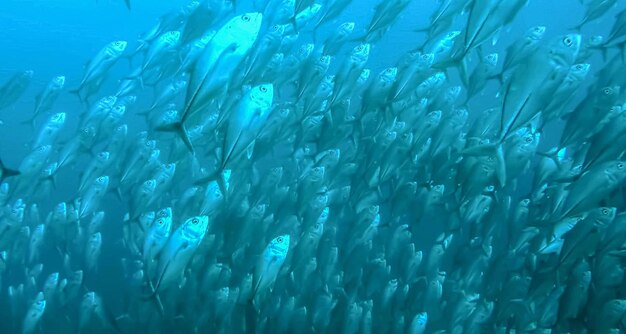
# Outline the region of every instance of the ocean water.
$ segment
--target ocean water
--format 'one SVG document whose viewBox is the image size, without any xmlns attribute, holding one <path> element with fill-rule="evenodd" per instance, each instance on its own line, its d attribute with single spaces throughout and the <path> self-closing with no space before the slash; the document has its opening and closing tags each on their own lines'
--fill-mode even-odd
<svg viewBox="0 0 626 334">
<path fill-rule="evenodd" d="M 160 51 L 157 38 L 144 41 L 146 32 L 190 3 L 186 1 L 132 1 L 130 10 L 123 1 L 30 1 L 4 0 L 0 12 L 0 103 L 12 101 L 0 110 L 0 158 L 6 169 L 20 172 L 5 178 L 0 199 L 0 333 L 242 333 L 618 333 L 626 331 L 623 258 L 625 173 L 617 168 L 626 149 L 622 113 L 626 107 L 624 41 L 582 50 L 588 37 L 599 35 L 607 42 L 613 28 L 626 22 L 624 1 L 529 1 L 504 22 L 494 19 L 509 0 L 475 0 L 457 10 L 454 21 L 434 37 L 416 30 L 431 28 L 438 7 L 464 1 L 435 0 L 351 1 L 338 17 L 315 27 L 325 11 L 343 0 L 320 1 L 321 9 L 307 24 L 270 8 L 282 1 L 202 1 L 199 8 L 224 6 L 220 14 L 195 22 L 201 34 L 217 31 L 235 16 L 261 11 L 264 21 L 256 41 L 268 34 L 267 19 L 274 16 L 286 31 L 279 46 L 267 56 L 283 52 L 285 60 L 275 72 L 261 58 L 264 45 L 257 43 L 236 63 L 227 46 L 203 82 L 202 63 L 177 72 L 191 42 Z M 128 41 L 126 48 L 96 80 L 102 83 L 91 93 L 81 85 L 90 62 L 112 41 Z M 434 64 L 419 74 L 424 76 L 398 98 L 399 82 L 411 69 L 400 65 L 408 54 L 437 52 Z M 498 53 L 498 63 L 484 88 L 466 102 L 467 83 L 462 79 L 489 53 Z M 502 68 L 504 60 L 530 27 L 545 26 L 545 34 L 516 67 Z M 120 119 L 111 118 L 112 104 L 93 114 L 103 97 L 115 96 L 122 80 L 135 79 L 144 65 L 141 81 L 132 93 L 116 96 L 116 104 L 133 95 Z M 326 41 L 344 21 L 356 26 L 322 72 L 310 64 L 323 55 Z M 151 258 L 147 258 L 145 245 L 159 222 L 153 215 L 168 207 L 172 209 L 171 229 Z M 534 115 L 502 136 L 504 124 L 518 118 L 500 115 L 504 107 L 522 101 L 527 91 Z M 40 113 L 30 125 L 37 102 L 52 78 L 63 75 L 66 81 L 51 108 Z M 154 126 L 171 102 L 182 119 L 194 149 L 189 151 L 175 126 Z M 590 71 L 570 96 L 557 95 L 571 65 L 589 63 Z M 387 3 L 407 6 L 390 17 L 380 39 L 365 32 Z M 480 45 L 466 44 L 473 16 L 496 25 Z M 9 90 L 14 74 L 28 70 L 34 72 L 24 91 L 13 98 Z M 188 83 L 165 104 L 151 108 L 159 93 L 178 79 Z M 99 153 L 110 150 L 111 163 L 79 185 Z M 57 137 L 40 139 L 54 113 L 66 113 Z M 323 98 L 315 86 L 298 93 L 307 82 L 317 86 L 329 74 L 335 75 L 335 87 Z M 273 85 L 269 107 L 249 96 L 262 84 Z M 222 89 L 198 93 L 208 102 L 198 107 L 191 84 L 210 85 L 215 80 Z M 364 63 L 350 62 L 352 50 L 365 41 L 372 47 Z M 581 47 L 558 59 L 564 38 L 580 38 Z M 61 163 L 67 151 L 74 157 L 47 179 L 42 173 L 50 164 Z M 95 130 L 95 140 L 70 149 L 89 125 Z M 163 30 L 190 31 L 189 13 Z M 390 67 L 398 70 L 389 84 L 376 86 L 379 74 Z M 192 217 L 207 217 L 209 226 L 192 236 Z M 552 102 L 562 106 L 561 115 L 547 121 L 545 108 Z M 601 15 L 578 29 L 573 27 L 596 6 Z M 295 61 L 299 46 L 313 44 L 310 58 Z M 229 161 L 219 164 L 230 142 L 238 150 Z M 27 163 L 42 145 L 48 145 L 51 153 Z M 442 120 L 429 129 L 429 112 L 440 111 Z M 369 79 L 360 85 L 356 81 L 363 68 L 370 69 Z M 99 192 L 93 182 L 106 175 L 109 184 Z M 112 129 L 126 123 L 127 137 L 117 137 Z M 448 46 L 441 44 L 446 32 L 459 32 Z M 146 67 L 147 54 L 154 50 L 161 58 Z M 260 65 L 261 71 L 243 77 L 250 64 Z M 438 73 L 446 76 L 439 86 L 428 80 Z M 248 35 L 238 30 L 232 43 L 241 43 Z M 220 49 L 214 39 L 201 55 Z M 157 174 L 166 166 L 174 165 L 175 174 Z M 460 94 L 445 99 L 451 87 L 460 87 Z M 156 180 L 156 188 L 143 191 L 147 180 Z M 62 202 L 66 210 L 60 219 L 54 213 Z M 147 139 L 154 140 L 154 147 L 142 151 Z M 123 144 L 116 153 L 110 143 L 117 140 Z M 485 117 L 488 108 L 494 108 L 495 118 Z M 272 184 L 278 166 L 282 177 Z M 574 134 L 564 144 L 563 132 Z M 93 246 L 96 233 L 103 242 Z M 428 137 L 434 147 L 423 147 Z M 298 0 L 296 6 L 315 2 Z M 588 50 L 585 60 L 575 59 Z"/>
</svg>

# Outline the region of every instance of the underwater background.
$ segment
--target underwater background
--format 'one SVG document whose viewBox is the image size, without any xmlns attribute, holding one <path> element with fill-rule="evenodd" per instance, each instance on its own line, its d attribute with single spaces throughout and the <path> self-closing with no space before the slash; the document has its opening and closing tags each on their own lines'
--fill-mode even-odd
<svg viewBox="0 0 626 334">
<path fill-rule="evenodd" d="M 3 0 L 0 12 L 0 206 L 0 333 L 626 333 L 625 253 L 626 247 L 626 169 L 623 155 L 626 151 L 626 2 L 617 0 L 550 1 L 530 0 L 361 0 L 49 1 Z"/>
</svg>

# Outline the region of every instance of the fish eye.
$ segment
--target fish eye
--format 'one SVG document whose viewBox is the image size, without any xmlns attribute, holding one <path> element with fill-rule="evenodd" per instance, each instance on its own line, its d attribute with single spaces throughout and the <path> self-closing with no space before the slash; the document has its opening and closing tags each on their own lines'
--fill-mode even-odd
<svg viewBox="0 0 626 334">
<path fill-rule="evenodd" d="M 580 64 L 579 64 L 574 67 L 578 70 L 582 70 L 583 68 L 584 67 Z"/>
<path fill-rule="evenodd" d="M 98 178 L 97 181 L 101 183 L 104 182 L 104 176 L 103 178 L 102 176 Z"/>
<path fill-rule="evenodd" d="M 105 158 L 106 154 L 103 152 L 101 152 L 97 155 L 101 158 Z"/>
<path fill-rule="evenodd" d="M 321 224 L 317 223 L 314 225 L 314 229 L 316 230 L 320 229 Z"/>
<path fill-rule="evenodd" d="M 276 239 L 278 243 L 282 243 L 283 242 L 283 238 L 281 237 L 279 237 Z"/>
<path fill-rule="evenodd" d="M 612 90 L 611 89 L 607 87 L 608 88 L 605 88 L 604 87 L 603 92 L 605 95 L 609 95 L 612 94 Z"/>
<path fill-rule="evenodd" d="M 245 14 L 242 18 L 242 20 L 246 22 L 250 21 L 250 16 L 246 15 Z"/>
<path fill-rule="evenodd" d="M 199 219 L 195 218 L 192 219 L 192 224 L 198 224 L 199 223 Z"/>
<path fill-rule="evenodd" d="M 358 51 L 362 51 L 364 49 L 363 45 L 358 45 L 360 46 L 357 46 L 356 50 Z"/>
<path fill-rule="evenodd" d="M 525 141 L 528 143 L 531 143 L 532 142 L 532 138 L 530 137 L 526 137 Z"/>
<path fill-rule="evenodd" d="M 172 168 L 172 164 L 170 163 L 169 162 L 166 166 L 167 169 L 171 169 Z"/>
<path fill-rule="evenodd" d="M 566 37 L 563 39 L 563 43 L 567 46 L 573 45 L 572 44 L 573 42 L 571 38 L 570 37 Z"/>
<path fill-rule="evenodd" d="M 607 215 L 609 214 L 609 210 L 605 208 L 602 209 L 602 213 L 603 215 Z"/>
<path fill-rule="evenodd" d="M 164 223 L 162 219 L 158 219 L 157 222 L 158 225 L 163 225 Z"/>
<path fill-rule="evenodd" d="M 617 166 L 620 170 L 621 169 L 624 167 L 624 164 L 620 162 L 620 164 L 619 162 Z"/>
<path fill-rule="evenodd" d="M 276 24 L 277 25 L 275 25 L 271 28 L 275 31 L 278 31 L 280 27 L 280 26 Z"/>
<path fill-rule="evenodd" d="M 261 92 L 265 93 L 266 91 L 267 93 L 267 88 L 265 86 L 261 86 L 260 88 Z"/>
</svg>

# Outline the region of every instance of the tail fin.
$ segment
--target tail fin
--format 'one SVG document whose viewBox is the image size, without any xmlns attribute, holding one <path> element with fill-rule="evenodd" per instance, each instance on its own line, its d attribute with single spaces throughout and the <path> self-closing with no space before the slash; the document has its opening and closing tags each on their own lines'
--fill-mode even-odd
<svg viewBox="0 0 626 334">
<path fill-rule="evenodd" d="M 176 133 L 183 142 L 188 149 L 192 154 L 195 154 L 192 144 L 187 131 L 183 123 L 181 122 L 175 122 L 175 123 L 158 127 L 154 130 L 162 132 L 172 132 Z"/>
<path fill-rule="evenodd" d="M 4 179 L 8 178 L 8 177 L 20 175 L 20 172 L 17 170 L 10 169 L 5 167 L 5 166 L 1 159 L 0 160 L 0 185 L 4 180 Z"/>
<path fill-rule="evenodd" d="M 81 95 L 80 94 L 81 91 L 83 87 L 81 83 L 81 86 L 77 87 L 76 89 L 68 90 L 69 93 L 72 94 L 76 95 L 79 99 L 81 103 L 84 103 L 85 101 Z"/>
<path fill-rule="evenodd" d="M 35 117 L 32 117 L 28 119 L 21 122 L 19 123 L 22 125 L 27 125 L 31 128 L 29 129 L 33 131 L 35 130 Z"/>
</svg>

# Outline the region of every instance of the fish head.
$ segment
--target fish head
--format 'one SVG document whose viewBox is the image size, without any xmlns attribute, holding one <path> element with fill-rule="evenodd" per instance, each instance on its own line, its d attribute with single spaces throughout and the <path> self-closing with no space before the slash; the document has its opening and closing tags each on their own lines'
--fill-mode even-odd
<svg viewBox="0 0 626 334">
<path fill-rule="evenodd" d="M 66 113 L 62 112 L 61 113 L 57 113 L 52 116 L 51 117 L 51 122 L 56 125 L 62 125 L 65 123 L 66 117 Z"/>
<path fill-rule="evenodd" d="M 447 41 L 451 41 L 455 39 L 457 37 L 461 35 L 461 31 L 451 31 L 446 34 L 443 39 Z"/>
<path fill-rule="evenodd" d="M 33 75 L 34 75 L 34 71 L 30 70 L 25 70 L 27 71 L 22 72 L 21 77 L 22 75 L 22 79 L 24 79 L 28 80 L 32 79 Z"/>
<path fill-rule="evenodd" d="M 564 66 L 569 66 L 573 63 L 577 56 L 579 52 L 581 44 L 581 34 L 567 34 L 565 35 L 558 36 L 553 40 L 551 41 L 548 47 L 548 52 L 550 59 L 559 65 Z"/>
<path fill-rule="evenodd" d="M 263 18 L 263 14 L 256 12 L 249 13 L 245 13 L 241 15 L 235 17 L 228 22 L 225 28 L 231 31 L 230 32 L 234 36 L 240 38 L 238 39 L 248 38 L 252 41 L 256 40 L 257 37 L 260 30 Z"/>
<path fill-rule="evenodd" d="M 268 246 L 269 249 L 272 254 L 280 257 L 284 257 L 286 256 L 289 249 L 290 237 L 289 235 L 281 235 L 271 240 Z"/>
<path fill-rule="evenodd" d="M 96 156 L 96 157 L 100 162 L 104 162 L 109 160 L 110 158 L 110 152 L 106 151 L 102 151 L 104 152 L 99 152 Z"/>
<path fill-rule="evenodd" d="M 156 213 L 156 217 L 159 218 L 173 217 L 172 216 L 172 209 L 171 207 L 167 207 L 160 210 Z"/>
<path fill-rule="evenodd" d="M 371 48 L 371 45 L 368 43 L 363 43 L 358 45 L 354 48 L 350 57 L 353 62 L 356 63 L 365 63 L 367 60 L 369 56 Z"/>
<path fill-rule="evenodd" d="M 58 76 L 53 79 L 53 84 L 55 87 L 59 87 L 59 88 L 64 86 L 66 78 L 64 77 L 66 76 Z"/>
<path fill-rule="evenodd" d="M 272 35 L 274 39 L 275 38 L 281 36 L 283 36 L 286 30 L 286 25 L 276 24 L 269 28 L 268 34 Z"/>
<path fill-rule="evenodd" d="M 54 214 L 60 216 L 65 217 L 67 213 L 67 204 L 64 202 L 59 202 L 54 208 Z"/>
<path fill-rule="evenodd" d="M 95 179 L 94 184 L 94 186 L 100 189 L 107 188 L 109 184 L 109 176 L 108 176 L 104 175 L 106 176 L 101 176 Z"/>
<path fill-rule="evenodd" d="M 52 285 L 56 285 L 58 282 L 59 277 L 59 273 L 57 272 L 53 272 L 55 273 L 51 273 L 46 280 L 45 285 L 49 285 L 48 286 Z"/>
<path fill-rule="evenodd" d="M 156 233 L 160 235 L 164 236 L 168 235 L 171 229 L 172 223 L 172 219 L 171 215 L 166 217 L 162 217 L 158 218 L 154 221 L 153 227 Z"/>
<path fill-rule="evenodd" d="M 497 66 L 499 55 L 498 53 L 491 53 L 489 54 L 483 58 L 484 63 L 485 63 L 493 67 Z"/>
<path fill-rule="evenodd" d="M 96 303 L 96 297 L 95 292 L 91 291 L 89 291 L 83 295 L 81 305 L 84 311 L 86 311 L 85 308 L 91 309 Z"/>
<path fill-rule="evenodd" d="M 363 69 L 360 74 L 358 79 L 357 80 L 357 85 L 359 85 L 359 86 L 365 83 L 369 78 L 371 74 L 371 70 L 366 68 L 367 69 Z M 334 85 L 334 80 L 335 76 L 333 76 L 333 87 Z"/>
<path fill-rule="evenodd" d="M 176 169 L 176 163 L 172 162 L 169 163 L 161 165 L 163 172 L 168 175 L 172 175 L 175 173 Z"/>
<path fill-rule="evenodd" d="M 39 313 L 44 311 L 46 305 L 46 301 L 45 301 L 43 292 L 39 292 L 36 296 L 34 301 L 32 305 L 33 309 Z"/>
<path fill-rule="evenodd" d="M 620 86 L 608 86 L 606 87 L 602 87 L 600 91 L 600 95 L 598 98 L 602 101 L 609 101 L 613 100 L 620 94 L 621 88 Z"/>
<path fill-rule="evenodd" d="M 127 41 L 119 40 L 117 41 L 115 41 L 111 42 L 110 47 L 110 49 L 119 54 L 120 53 L 124 52 L 128 44 L 128 42 Z"/>
<path fill-rule="evenodd" d="M 324 207 L 317 220 L 316 223 L 314 226 L 314 230 L 320 231 L 320 228 L 322 232 L 323 230 L 323 224 L 327 221 L 329 217 L 330 211 L 329 207 Z M 318 224 L 322 226 L 315 226 L 316 225 L 318 225 Z"/>
<path fill-rule="evenodd" d="M 352 21 L 342 23 L 338 28 L 338 30 L 341 34 L 346 35 L 348 35 L 352 33 L 354 31 L 356 24 L 356 23 Z"/>
<path fill-rule="evenodd" d="M 323 55 L 318 58 L 315 64 L 316 65 L 315 67 L 320 71 L 325 71 L 330 65 L 332 57 L 329 55 Z"/>
<path fill-rule="evenodd" d="M 169 44 L 173 45 L 178 43 L 180 39 L 181 35 L 181 32 L 179 31 L 169 31 L 167 32 L 166 32 L 162 35 L 163 41 Z"/>
<path fill-rule="evenodd" d="M 579 81 L 587 75 L 590 69 L 591 65 L 592 64 L 586 63 L 582 63 L 584 64 L 577 64 L 573 65 L 570 69 L 569 74 L 575 78 L 577 78 Z"/>
<path fill-rule="evenodd" d="M 270 108 L 273 102 L 274 93 L 274 89 L 273 84 L 262 84 L 252 88 L 250 92 L 250 97 L 253 102 L 257 105 L 264 111 L 268 111 Z"/>
<path fill-rule="evenodd" d="M 615 207 L 601 207 L 594 210 L 593 209 L 592 215 L 595 216 L 595 220 L 601 222 L 608 222 L 612 221 L 615 217 L 616 216 L 617 208 Z"/>
<path fill-rule="evenodd" d="M 178 80 L 173 83 L 173 87 L 177 90 L 180 90 L 186 87 L 187 85 L 187 80 L 181 79 L 182 80 Z"/>
<path fill-rule="evenodd" d="M 267 204 L 263 203 L 262 204 L 258 204 L 251 208 L 250 213 L 251 219 L 256 220 L 261 220 L 265 215 L 265 213 L 267 208 Z"/>
<path fill-rule="evenodd" d="M 154 192 L 156 188 L 157 184 L 156 180 L 155 179 L 151 179 L 143 182 L 141 190 L 143 194 L 150 194 Z"/>
<path fill-rule="evenodd" d="M 127 124 L 124 124 L 117 126 L 114 132 L 114 136 L 126 136 L 128 132 L 128 126 Z"/>
<path fill-rule="evenodd" d="M 600 168 L 604 169 L 604 173 L 607 178 L 610 182 L 614 184 L 621 183 L 626 177 L 626 162 L 619 160 L 615 161 L 610 161 L 600 166 Z"/>
<path fill-rule="evenodd" d="M 189 240 L 197 241 L 203 238 L 207 230 L 209 221 L 208 216 L 195 216 L 187 219 L 184 223 L 182 227 L 183 237 Z"/>
<path fill-rule="evenodd" d="M 222 199 L 223 195 L 218 184 L 215 180 L 212 180 L 208 185 L 204 196 L 209 198 L 209 201 L 213 201 Z"/>
<path fill-rule="evenodd" d="M 532 27 L 528 30 L 526 35 L 532 40 L 538 40 L 542 39 L 546 31 L 546 26 L 544 26 L 538 25 L 540 26 L 536 26 Z"/>
<path fill-rule="evenodd" d="M 428 320 L 428 316 L 426 312 L 421 312 L 416 315 L 415 318 L 416 323 L 421 326 L 425 326 Z"/>
<path fill-rule="evenodd" d="M 50 154 L 52 150 L 52 146 L 50 145 L 44 145 L 37 147 L 32 153 L 34 158 L 40 160 L 44 159 Z"/>
<path fill-rule="evenodd" d="M 185 16 L 187 16 L 194 12 L 200 5 L 200 1 L 191 1 L 183 7 L 181 9 L 181 13 Z"/>
<path fill-rule="evenodd" d="M 101 245 L 102 241 L 102 237 L 100 232 L 97 232 L 93 234 L 89 237 L 88 244 L 92 247 L 98 247 Z"/>
<path fill-rule="evenodd" d="M 203 48 L 212 40 L 216 33 L 216 31 L 211 31 L 207 33 L 206 33 L 200 37 L 196 44 L 198 47 Z"/>
<path fill-rule="evenodd" d="M 434 53 L 424 53 L 417 57 L 416 61 L 417 67 L 421 69 L 430 68 L 434 62 L 435 58 L 435 57 Z"/>
<path fill-rule="evenodd" d="M 384 69 L 379 76 L 379 81 L 384 82 L 386 83 L 395 81 L 398 73 L 398 68 L 396 67 L 389 67 L 391 68 Z"/>
<path fill-rule="evenodd" d="M 593 36 L 589 36 L 585 41 L 585 45 L 588 47 L 598 47 L 602 45 L 604 41 L 604 37 L 601 35 L 591 35 Z"/>
</svg>

